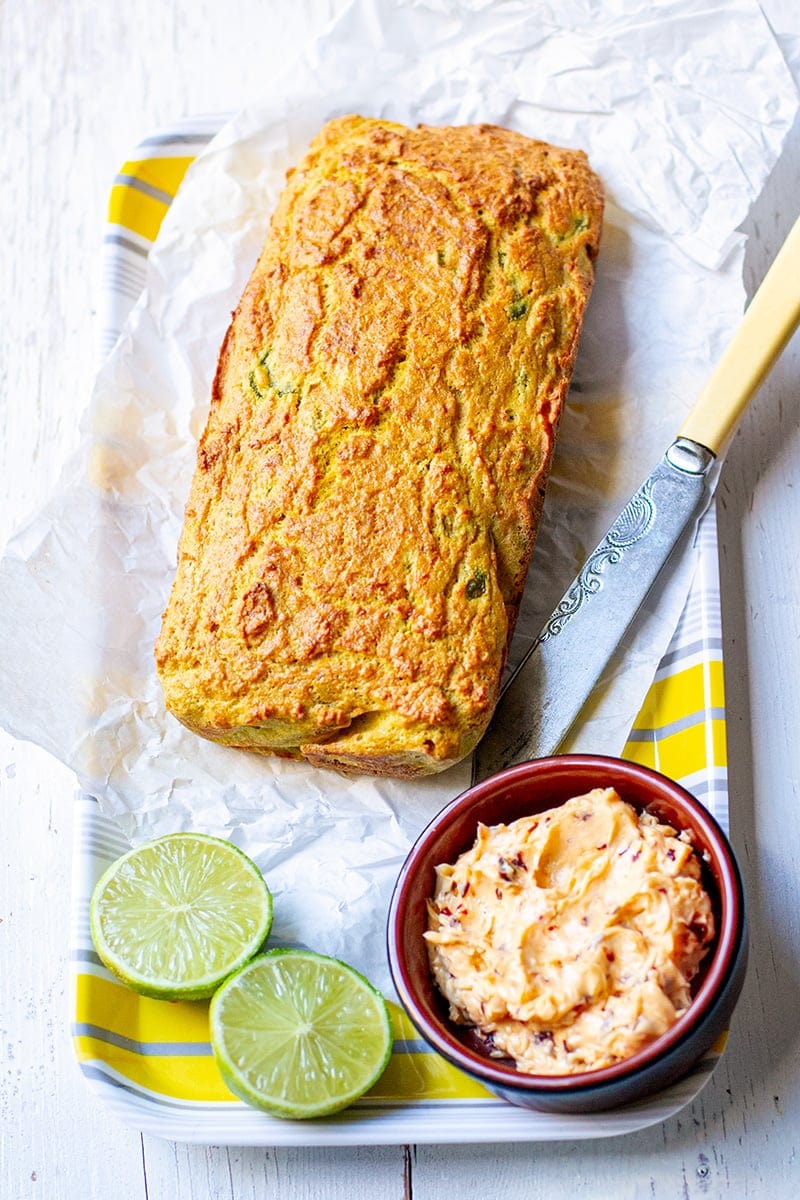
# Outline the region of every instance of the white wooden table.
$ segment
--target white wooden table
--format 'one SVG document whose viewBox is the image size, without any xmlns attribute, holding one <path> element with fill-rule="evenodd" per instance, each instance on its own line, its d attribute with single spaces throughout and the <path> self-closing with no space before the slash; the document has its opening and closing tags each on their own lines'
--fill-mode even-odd
<svg viewBox="0 0 800 1200">
<path fill-rule="evenodd" d="M 745 871 L 752 927 L 752 964 L 728 1051 L 709 1086 L 692 1106 L 668 1122 L 626 1139 L 571 1144 L 311 1150 L 234 1150 L 173 1145 L 122 1128 L 90 1096 L 74 1063 L 68 1036 L 67 949 L 73 778 L 43 752 L 0 734 L 3 886 L 0 901 L 0 1150 L 0 1195 L 5 1200 L 159 1200 L 336 1197 L 556 1197 L 788 1197 L 800 1186 L 800 523 L 800 340 L 796 337 L 744 421 L 724 469 L 719 507 L 728 715 L 732 837 Z M 92 382 L 99 246 L 110 180 L 140 135 L 179 116 L 235 109 L 257 94 L 264 73 L 341 6 L 339 0 L 224 0 L 142 0 L 130 7 L 79 0 L 6 0 L 0 7 L 0 88 L 3 118 L 0 421 L 0 542 L 45 499 L 77 437 L 77 424 Z M 750 221 L 745 277 L 750 290 L 757 283 L 800 208 L 800 122 Z M 800 30 L 797 0 L 764 0 L 775 31 L 795 48 Z"/>
</svg>

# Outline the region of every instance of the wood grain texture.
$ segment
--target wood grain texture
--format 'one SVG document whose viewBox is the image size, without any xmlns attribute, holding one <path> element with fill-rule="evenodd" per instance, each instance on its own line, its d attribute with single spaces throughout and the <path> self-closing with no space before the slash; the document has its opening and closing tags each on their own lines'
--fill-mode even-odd
<svg viewBox="0 0 800 1200">
<path fill-rule="evenodd" d="M 7 1199 L 234 1200 L 364 1197 L 431 1199 L 446 1194 L 534 1200 L 577 1194 L 586 1197 L 781 1198 L 796 1190 L 800 1136 L 800 956 L 798 848 L 800 844 L 800 470 L 800 345 L 796 337 L 746 417 L 730 452 L 720 487 L 721 562 L 730 756 L 732 837 L 745 870 L 753 937 L 752 965 L 728 1050 L 711 1083 L 694 1104 L 669 1122 L 624 1139 L 570 1144 L 366 1149 L 256 1150 L 172 1145 L 123 1128 L 90 1096 L 79 1074 L 68 1042 L 67 947 L 73 782 L 70 774 L 36 749 L 0 734 L 3 872 L 0 899 L 0 1022 L 3 1062 L 0 1077 L 0 1195 Z M 141 134 L 180 116 L 236 108 L 258 92 L 265 71 L 288 58 L 306 35 L 322 27 L 340 0 L 240 0 L 98 5 L 86 0 L 6 0 L 0 8 L 0 100 L 5 138 L 0 173 L 2 348 L 0 360 L 0 542 L 47 497 L 72 447 L 92 383 L 99 244 L 110 180 Z M 796 216 L 800 191 L 800 127 L 796 129 L 748 224 L 747 283 L 754 287 Z M 764 5 L 778 33 L 798 44 L 800 19 L 794 0 L 772 0 Z"/>
<path fill-rule="evenodd" d="M 196 1147 L 177 1145 L 146 1138 L 147 1200 L 239 1200 L 243 1198 L 288 1197 L 297 1200 L 359 1200 L 360 1196 L 383 1200 L 403 1200 L 402 1148 L 387 1149 L 366 1147 L 318 1148 L 313 1149 Z"/>
</svg>

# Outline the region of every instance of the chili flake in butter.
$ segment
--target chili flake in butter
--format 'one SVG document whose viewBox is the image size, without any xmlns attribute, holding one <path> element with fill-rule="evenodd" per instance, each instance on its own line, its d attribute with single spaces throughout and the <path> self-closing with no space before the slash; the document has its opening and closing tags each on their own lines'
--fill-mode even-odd
<svg viewBox="0 0 800 1200">
<path fill-rule="evenodd" d="M 612 789 L 597 788 L 544 813 L 490 828 L 480 824 L 476 844 L 453 865 L 438 866 L 436 892 L 429 904 L 428 950 L 436 983 L 450 1004 L 451 1020 L 477 1027 L 498 1057 L 511 1057 L 521 1071 L 538 1074 L 571 1074 L 605 1067 L 630 1056 L 667 1030 L 690 1005 L 690 984 L 715 933 L 711 902 L 700 881 L 700 863 L 687 837 L 647 814 L 640 815 Z"/>
</svg>

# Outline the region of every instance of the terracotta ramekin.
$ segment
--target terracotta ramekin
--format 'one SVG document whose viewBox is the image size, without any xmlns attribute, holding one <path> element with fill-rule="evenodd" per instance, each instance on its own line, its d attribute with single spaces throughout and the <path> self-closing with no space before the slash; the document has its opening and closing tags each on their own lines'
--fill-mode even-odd
<svg viewBox="0 0 800 1200">
<path fill-rule="evenodd" d="M 439 1053 L 499 1096 L 515 1104 L 539 1110 L 570 1113 L 602 1110 L 640 1100 L 682 1077 L 726 1029 L 743 985 L 747 956 L 747 929 L 741 875 L 727 837 L 706 809 L 687 790 L 651 769 L 621 759 L 588 755 L 566 755 L 523 763 L 494 775 L 460 795 L 436 816 L 416 841 L 398 877 L 388 913 L 387 939 L 390 967 L 399 998 L 422 1037 Z M 692 1005 L 665 1034 L 631 1057 L 612 1066 L 579 1074 L 551 1076 L 523 1074 L 508 1061 L 489 1057 L 471 1031 L 449 1020 L 448 1006 L 433 982 L 423 933 L 427 926 L 426 902 L 434 893 L 436 865 L 454 861 L 474 843 L 478 824 L 495 825 L 542 812 L 596 787 L 612 787 L 638 811 L 646 810 L 680 831 L 687 831 L 703 862 L 703 882 L 712 899 L 717 927 L 715 940 L 695 980 Z"/>
</svg>

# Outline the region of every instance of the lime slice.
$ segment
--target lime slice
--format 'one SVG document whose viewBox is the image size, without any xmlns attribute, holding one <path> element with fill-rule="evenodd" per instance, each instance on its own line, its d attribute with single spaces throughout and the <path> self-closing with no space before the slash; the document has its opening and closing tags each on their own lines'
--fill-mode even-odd
<svg viewBox="0 0 800 1200">
<path fill-rule="evenodd" d="M 351 1104 L 377 1081 L 389 1061 L 392 1045 L 391 1025 L 385 999 L 364 976 L 340 960 L 306 951 L 278 949 L 257 957 L 223 985 L 212 1000 L 210 1011 L 211 1041 L 221 1074 L 231 1091 L 244 1101 L 281 1118 L 310 1118 L 334 1114 Z"/>
<path fill-rule="evenodd" d="M 272 923 L 272 897 L 257 867 L 242 851 L 226 841 L 199 833 L 172 833 L 138 846 L 111 865 L 96 885 L 90 904 L 90 927 L 100 960 L 122 981 L 141 994 L 166 999 L 197 999 L 210 996 L 225 979 L 249 961 L 265 941 Z"/>
</svg>

